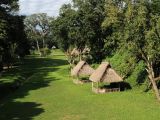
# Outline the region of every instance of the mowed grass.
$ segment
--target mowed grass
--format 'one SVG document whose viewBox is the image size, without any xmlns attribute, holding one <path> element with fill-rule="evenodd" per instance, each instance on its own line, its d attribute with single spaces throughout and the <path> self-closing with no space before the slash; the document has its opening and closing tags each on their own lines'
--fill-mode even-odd
<svg viewBox="0 0 160 120">
<path fill-rule="evenodd" d="M 16 79 L 17 74 L 19 76 L 25 76 L 26 79 L 23 86 L 22 86 L 17 90 L 15 92 L 11 93 L 0 101 L 0 120 L 160 120 L 160 104 L 156 100 L 152 93 L 145 93 L 141 91 L 132 89 L 132 90 L 121 92 L 105 94 L 95 94 L 91 92 L 91 84 L 89 83 L 82 85 L 77 85 L 73 84 L 69 71 L 68 67 L 67 62 L 63 53 L 59 51 L 55 51 L 53 55 L 47 58 L 40 58 L 30 57 L 25 60 L 25 65 L 22 64 L 17 70 L 9 72 L 8 77 L 7 77 L 7 73 L 0 79 L 7 78 L 9 81 L 12 77 Z M 13 72 L 12 76 L 10 74 Z M 25 72 L 27 75 L 26 77 Z"/>
</svg>

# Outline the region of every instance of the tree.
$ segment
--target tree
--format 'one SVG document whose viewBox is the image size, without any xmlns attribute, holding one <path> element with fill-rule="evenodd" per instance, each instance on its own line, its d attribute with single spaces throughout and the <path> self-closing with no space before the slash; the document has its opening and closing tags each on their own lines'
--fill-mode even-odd
<svg viewBox="0 0 160 120">
<path fill-rule="evenodd" d="M 157 85 L 155 80 L 159 79 L 159 74 L 155 74 L 159 63 L 160 53 L 160 49 L 159 47 L 160 43 L 160 39 L 159 34 L 160 36 L 159 29 L 160 17 L 158 14 L 158 10 L 156 13 L 156 8 L 154 11 L 152 5 L 155 5 L 154 1 L 139 0 L 133 1 L 129 0 L 125 1 L 116 1 L 110 0 L 106 2 L 106 10 L 107 15 L 105 20 L 103 24 L 103 26 L 107 28 L 110 27 L 112 30 L 111 34 L 112 33 L 110 37 L 112 38 L 116 37 L 118 40 L 118 44 L 119 48 L 127 48 L 133 55 L 137 57 L 138 60 L 143 60 L 146 66 L 146 69 L 148 73 L 148 77 L 153 87 L 153 89 L 155 93 L 158 100 L 160 100 L 160 95 L 158 90 Z M 120 33 L 121 34 L 116 35 L 116 33 Z M 123 20 L 121 19 L 123 16 Z M 115 43 L 112 44 L 115 45 Z"/>
<path fill-rule="evenodd" d="M 135 16 L 133 18 L 129 20 L 127 19 L 129 26 L 130 27 L 126 26 L 126 41 L 131 44 L 131 49 L 135 50 L 131 52 L 133 52 L 133 53 L 141 56 L 140 59 L 141 59 L 145 62 L 146 66 L 146 69 L 148 73 L 148 77 L 151 83 L 152 83 L 153 89 L 155 93 L 158 100 L 160 101 L 160 96 L 156 83 L 155 78 L 156 80 L 158 76 L 155 75 L 156 66 L 159 62 L 160 55 L 159 50 L 160 52 L 159 44 L 160 46 L 160 41 L 159 34 L 160 36 L 159 30 L 159 26 L 160 16 L 158 15 L 154 15 L 152 10 L 150 9 L 151 7 L 151 3 L 148 1 L 138 1 L 138 3 L 134 5 L 133 3 L 132 7 L 136 7 L 134 9 L 134 13 L 131 14 Z M 128 17 L 131 18 L 131 16 Z"/>
<path fill-rule="evenodd" d="M 124 20 L 124 12 L 123 3 L 124 5 L 123 1 L 119 0 L 121 1 L 115 0 L 116 1 L 111 0 L 107 0 L 105 4 L 105 18 L 102 24 L 102 27 L 105 32 L 106 30 L 105 41 L 104 39 L 105 44 L 104 46 L 105 52 L 107 56 L 112 55 L 117 51 L 117 49 L 121 48 L 122 46 L 119 44 L 121 43 L 123 39 L 123 35 L 122 35 L 125 23 Z"/>
<path fill-rule="evenodd" d="M 53 33 L 55 36 L 60 47 L 61 48 L 65 51 L 67 51 L 70 47 L 73 48 L 77 48 L 80 52 L 81 53 L 86 46 L 90 48 L 91 50 L 90 54 L 92 55 L 92 61 L 97 61 L 97 62 L 101 61 L 104 56 L 103 53 L 103 47 L 104 43 L 103 39 L 104 35 L 101 28 L 101 24 L 104 18 L 103 12 L 104 12 L 103 6 L 104 2 L 104 0 L 98 0 L 100 1 L 92 0 L 73 0 L 73 6 L 69 4 L 67 5 L 63 5 L 61 9 L 60 10 L 60 15 L 54 22 L 53 20 L 52 29 Z"/>
<path fill-rule="evenodd" d="M 27 43 L 28 43 L 24 32 L 24 28 L 23 21 L 24 17 L 22 16 L 18 16 L 14 13 L 16 13 L 18 9 L 18 0 L 3 0 L 5 1 L 0 1 L 0 53 L 1 53 L 0 57 L 0 61 L 1 65 L 0 65 L 2 68 L 4 63 L 9 64 L 13 63 L 14 59 L 17 55 L 24 56 L 27 52 L 28 54 L 28 50 Z M 18 51 L 22 51 L 20 52 L 22 53 L 18 52 Z M 15 50 L 19 50 L 17 51 Z"/>
<path fill-rule="evenodd" d="M 29 38 L 32 40 L 36 41 L 37 47 L 38 52 L 39 50 L 40 56 L 41 54 L 39 42 L 40 39 L 42 42 L 42 48 L 44 49 L 46 46 L 45 40 L 46 38 L 50 33 L 50 26 L 51 18 L 44 13 L 40 13 L 38 14 L 34 14 L 30 16 L 26 17 L 25 22 L 24 20 L 25 27 L 26 25 L 25 29 L 27 33 Z"/>
<path fill-rule="evenodd" d="M 60 16 L 56 19 L 53 21 L 52 22 L 52 34 L 55 39 L 56 40 L 58 45 L 63 51 L 67 52 L 67 51 L 70 47 L 71 45 L 72 47 L 73 43 L 72 39 L 69 39 L 69 35 L 71 24 L 73 23 L 72 18 L 73 20 L 75 11 L 72 9 L 70 4 L 65 4 L 61 7 L 60 12 Z"/>
<path fill-rule="evenodd" d="M 104 45 L 104 37 L 105 35 L 103 31 L 102 30 L 101 25 L 104 19 L 104 0 L 73 0 L 74 6 L 77 10 L 77 15 L 79 19 L 79 32 L 81 36 L 82 40 L 82 41 L 84 44 L 83 46 L 87 45 L 91 50 L 90 53 L 92 57 L 92 61 L 95 62 L 100 62 L 104 57 L 104 53 L 103 49 Z"/>
</svg>

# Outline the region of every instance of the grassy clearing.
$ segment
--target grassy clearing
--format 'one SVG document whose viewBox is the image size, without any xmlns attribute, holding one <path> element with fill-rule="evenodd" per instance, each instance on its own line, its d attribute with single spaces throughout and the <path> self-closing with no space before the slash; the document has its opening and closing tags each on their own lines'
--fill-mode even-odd
<svg viewBox="0 0 160 120">
<path fill-rule="evenodd" d="M 2 84 L 10 82 L 15 79 L 19 76 L 27 78 L 24 85 L 17 90 L 0 101 L 0 120 L 156 120 L 160 119 L 160 104 L 155 101 L 153 93 L 145 93 L 141 91 L 137 90 L 131 90 L 124 92 L 99 95 L 91 92 L 91 87 L 90 83 L 83 85 L 74 85 L 69 75 L 68 66 L 64 55 L 59 51 L 55 51 L 53 55 L 47 58 L 39 58 L 29 57 L 24 61 L 25 65 L 23 64 L 13 70 L 10 71 L 3 75 L 0 80 Z"/>
</svg>

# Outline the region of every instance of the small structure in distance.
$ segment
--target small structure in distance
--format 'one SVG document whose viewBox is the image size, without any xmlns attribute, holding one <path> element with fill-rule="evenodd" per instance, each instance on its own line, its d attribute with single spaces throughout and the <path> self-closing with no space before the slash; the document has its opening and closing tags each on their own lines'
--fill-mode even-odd
<svg viewBox="0 0 160 120">
<path fill-rule="evenodd" d="M 71 71 L 71 76 L 77 79 L 75 80 L 74 78 L 73 82 L 77 84 L 82 84 L 84 82 L 86 81 L 79 80 L 79 77 L 82 76 L 90 76 L 94 71 L 95 70 L 91 67 L 90 66 L 86 61 L 80 61 Z"/>
</svg>

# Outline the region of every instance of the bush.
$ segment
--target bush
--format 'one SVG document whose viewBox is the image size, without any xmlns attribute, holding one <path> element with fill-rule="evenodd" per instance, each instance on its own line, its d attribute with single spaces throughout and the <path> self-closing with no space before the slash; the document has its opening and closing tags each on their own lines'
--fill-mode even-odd
<svg viewBox="0 0 160 120">
<path fill-rule="evenodd" d="M 126 80 L 127 81 L 131 84 L 132 87 L 139 85 L 143 85 L 143 83 L 145 83 L 147 75 L 147 73 L 145 69 L 145 65 L 143 61 L 139 61 L 136 65 L 135 68 L 131 74 Z"/>
<path fill-rule="evenodd" d="M 134 57 L 127 51 L 123 52 L 119 51 L 112 56 L 106 58 L 106 61 L 110 62 L 110 63 L 113 69 L 114 68 L 121 76 L 122 77 L 123 77 L 125 81 L 129 83 L 132 87 L 139 85 L 141 85 L 145 82 L 147 74 L 145 70 L 145 65 L 143 61 L 139 61 Z"/>
<path fill-rule="evenodd" d="M 106 59 L 109 63 L 110 61 L 111 66 L 124 78 L 126 78 L 131 74 L 135 67 L 137 63 L 136 62 L 136 58 L 134 57 L 128 52 L 127 51 L 123 52 L 119 51 L 121 52 L 114 53 L 116 54 L 111 57 L 107 57 Z"/>
<path fill-rule="evenodd" d="M 41 49 L 40 50 L 42 58 L 43 57 L 47 56 L 47 55 L 51 54 L 51 50 L 47 48 L 43 48 Z"/>
</svg>

